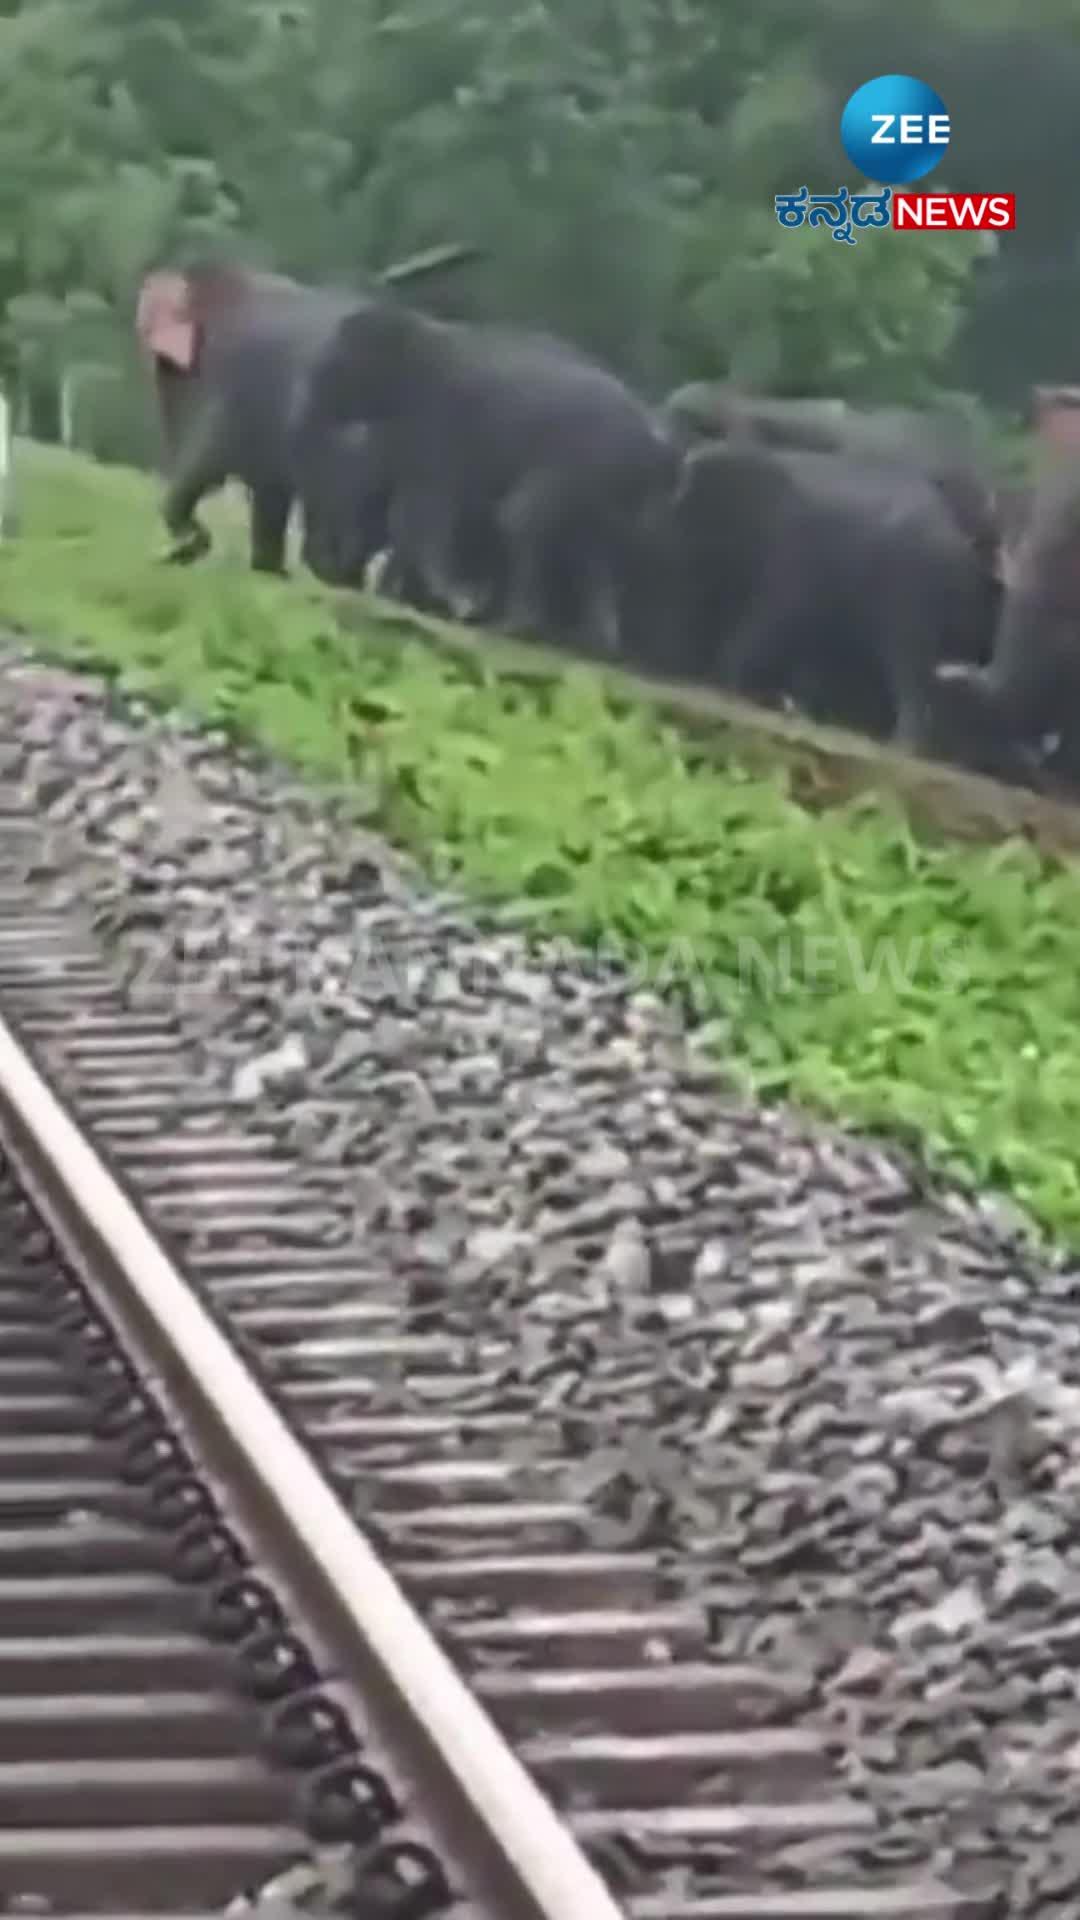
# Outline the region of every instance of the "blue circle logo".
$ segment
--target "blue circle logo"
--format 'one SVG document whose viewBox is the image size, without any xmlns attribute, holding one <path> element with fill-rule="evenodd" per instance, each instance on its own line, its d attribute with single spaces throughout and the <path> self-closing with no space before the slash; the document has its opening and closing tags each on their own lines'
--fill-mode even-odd
<svg viewBox="0 0 1080 1920">
<path fill-rule="evenodd" d="M 926 175 L 937 165 L 948 147 L 951 129 L 947 110 L 939 95 L 923 82 L 911 76 L 892 74 L 877 77 L 860 86 L 849 98 L 841 118 L 840 135 L 847 157 L 872 182 L 901 187 Z"/>
</svg>

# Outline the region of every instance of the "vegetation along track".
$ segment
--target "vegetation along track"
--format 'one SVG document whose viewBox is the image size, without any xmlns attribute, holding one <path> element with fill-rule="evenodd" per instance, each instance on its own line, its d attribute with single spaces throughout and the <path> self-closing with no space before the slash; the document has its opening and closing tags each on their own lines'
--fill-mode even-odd
<svg viewBox="0 0 1080 1920">
<path fill-rule="evenodd" d="M 847 1884 L 828 1859 L 874 1839 L 874 1808 L 844 1792 L 821 1736 L 806 1725 L 801 1680 L 714 1656 L 701 1607 L 685 1603 L 652 1547 L 595 1546 L 579 1503 L 522 1493 L 520 1441 L 537 1455 L 574 1447 L 573 1421 L 522 1409 L 494 1341 L 487 1361 L 426 1321 L 423 1287 L 328 1242 L 318 1206 L 258 1132 L 222 1128 L 220 1099 L 201 1103 L 191 1057 L 163 1014 L 131 1012 L 87 931 L 32 886 L 35 836 L 16 788 L 0 800 L 0 1011 L 55 1078 L 190 1277 L 192 1294 L 126 1214 L 122 1195 L 98 1213 L 118 1220 L 142 1286 L 129 1299 L 182 1415 L 227 1452 L 225 1486 L 240 1454 L 272 1544 L 291 1512 L 304 1568 L 324 1605 L 328 1647 L 345 1627 L 347 1656 L 332 1655 L 334 1671 L 363 1675 L 365 1747 L 370 1696 L 387 1703 L 373 1721 L 397 1799 L 409 1809 L 408 1777 L 454 1886 L 494 1887 L 501 1848 L 509 1875 L 499 1911 L 510 1914 L 531 1875 L 535 1910 L 570 1920 L 616 1911 L 582 1855 L 590 1855 L 632 1920 L 896 1920 L 922 1913 L 979 1920 L 1000 1910 L 992 1897 L 934 1881 Z M 97 1239 L 92 1201 L 113 1177 L 91 1167 L 74 1126 L 7 1030 L 0 1033 L 4 1122 L 19 1160 L 31 1166 L 46 1215 L 76 1248 Z M 249 1793 L 264 1822 L 236 1874 L 214 1862 L 215 1835 L 177 1844 L 178 1872 L 159 1835 L 161 1875 L 110 1875 L 107 1902 L 151 1908 L 155 1899 L 210 1905 L 290 1852 L 288 1826 L 266 1828 L 253 1769 Z M 293 1428 L 323 1461 L 399 1580 L 466 1671 L 481 1707 L 458 1690 L 417 1618 L 284 1429 L 274 1440 L 257 1388 L 230 1368 L 226 1324 Z M 130 1386 L 122 1359 L 99 1365 L 106 1346 L 76 1288 L 34 1284 L 41 1313 L 56 1294 L 70 1352 L 85 1340 L 107 1429 L 119 1432 Z M 172 1533 L 200 1494 L 185 1487 L 156 1513 L 166 1533 L 119 1534 L 112 1519 L 63 1535 L 66 1568 L 115 1568 L 130 1538 L 170 1563 Z M 362 1748 L 345 1780 L 354 1819 L 378 1825 L 388 1808 Z M 243 1802 L 247 1772 L 200 1761 L 199 1808 Z M 209 1578 L 233 1574 L 227 1538 L 214 1528 L 180 1571 Z M 28 1434 L 39 1383 L 49 1405 L 50 1374 L 12 1362 Z M 221 1626 L 265 1626 L 243 1580 Z M 146 1274 L 159 1272 L 176 1317 L 170 1337 L 151 1309 Z M 404 1375 L 424 1380 L 425 1412 L 409 1412 L 386 1384 Z M 183 1773 L 138 1769 L 162 1807 Z M 421 1914 L 429 1887 L 408 1885 L 387 1913 Z M 149 1585 L 180 1618 L 185 1597 L 163 1577 Z M 616 1411 L 635 1383 L 622 1373 L 602 1385 Z M 65 1507 L 108 1505 L 96 1486 L 65 1495 Z M 59 1889 L 66 1905 L 93 1883 L 79 1868 Z M 139 1432 L 147 1474 L 173 1470 Z M 43 1852 L 39 1882 L 49 1891 L 63 1855 Z M 806 1845 L 822 1849 L 819 1882 L 795 1856 Z M 528 1775 L 558 1804 L 566 1826 L 552 1822 Z M 299 1650 L 280 1684 L 311 1678 Z M 239 1401 L 219 1393 L 217 1370 L 231 1373 Z M 328 1695 L 347 1709 L 349 1688 L 335 1680 Z M 528 1773 L 523 1775 L 494 1728 L 511 1740 Z M 182 1354 L 160 1344 L 187 1327 Z M 406 1883 L 423 1856 L 401 1856 Z M 448 1785 L 447 1753 L 466 1777 Z M 278 1485 L 279 1453 L 293 1479 Z M 288 1727 L 310 1726 L 302 1705 Z"/>
</svg>

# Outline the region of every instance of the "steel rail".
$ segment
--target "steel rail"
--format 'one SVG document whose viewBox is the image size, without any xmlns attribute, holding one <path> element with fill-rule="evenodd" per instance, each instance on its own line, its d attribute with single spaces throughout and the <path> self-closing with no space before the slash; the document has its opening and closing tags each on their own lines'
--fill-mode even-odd
<svg viewBox="0 0 1080 1920">
<path fill-rule="evenodd" d="M 199 1436 L 229 1468 L 225 1481 L 271 1526 L 330 1631 L 345 1676 L 366 1699 L 373 1676 L 410 1735 L 410 1760 L 424 1788 L 441 1793 L 469 1823 L 468 1833 L 455 1829 L 457 1848 L 517 1911 L 542 1920 L 623 1920 L 622 1911 L 544 1796 L 455 1670 L 395 1580 L 100 1158 L 74 1123 L 9 1026 L 0 1017 L 0 1140 L 64 1253 L 79 1264 L 105 1312 L 128 1340 L 138 1340 L 185 1411 L 197 1407 Z"/>
</svg>

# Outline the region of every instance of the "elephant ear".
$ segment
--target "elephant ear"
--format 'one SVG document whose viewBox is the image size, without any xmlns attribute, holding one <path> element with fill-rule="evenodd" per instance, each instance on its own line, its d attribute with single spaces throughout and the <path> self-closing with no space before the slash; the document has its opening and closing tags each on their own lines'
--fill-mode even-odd
<svg viewBox="0 0 1080 1920">
<path fill-rule="evenodd" d="M 159 271 L 149 275 L 143 283 L 139 297 L 136 316 L 136 331 L 141 342 L 150 353 L 183 372 L 194 371 L 201 339 L 190 282 L 184 274 L 174 271 Z"/>
</svg>

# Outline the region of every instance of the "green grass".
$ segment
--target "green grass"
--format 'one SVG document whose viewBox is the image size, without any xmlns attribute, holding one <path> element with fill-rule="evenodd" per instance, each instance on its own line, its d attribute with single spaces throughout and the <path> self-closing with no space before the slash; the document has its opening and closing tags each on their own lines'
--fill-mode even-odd
<svg viewBox="0 0 1080 1920">
<path fill-rule="evenodd" d="M 154 490 L 135 476 L 39 449 L 20 449 L 20 536 L 0 549 L 0 620 L 27 628 L 57 657 L 113 674 L 128 688 L 214 721 L 353 795 L 367 817 L 421 856 L 428 870 L 486 900 L 507 902 L 539 932 L 617 945 L 643 978 L 685 994 L 689 980 L 718 1049 L 759 1089 L 904 1138 L 941 1169 L 1011 1193 L 1055 1234 L 1080 1245 L 1080 877 L 1016 839 L 987 849 L 935 844 L 918 839 L 895 802 L 870 796 L 821 814 L 793 802 L 782 769 L 766 776 L 689 740 L 649 705 L 576 666 L 528 677 L 510 670 L 503 648 L 449 654 L 403 616 L 362 601 L 354 632 L 340 626 L 331 598 L 312 585 L 258 581 L 244 572 L 236 511 L 217 515 L 233 551 L 191 572 L 162 569 Z"/>
</svg>

